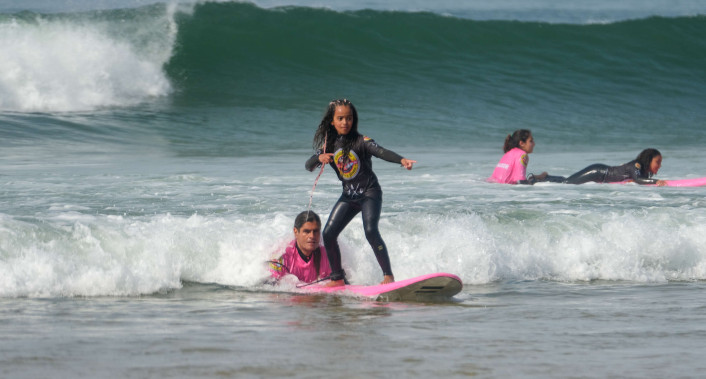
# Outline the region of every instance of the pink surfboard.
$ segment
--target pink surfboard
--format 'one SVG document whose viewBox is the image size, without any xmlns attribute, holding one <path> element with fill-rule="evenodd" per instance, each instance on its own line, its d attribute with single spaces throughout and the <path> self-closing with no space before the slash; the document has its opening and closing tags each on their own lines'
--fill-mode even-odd
<svg viewBox="0 0 706 379">
<path fill-rule="evenodd" d="M 311 293 L 331 293 L 341 295 L 348 295 L 373 298 L 378 301 L 420 301 L 424 300 L 449 298 L 460 292 L 462 288 L 462 283 L 460 278 L 456 275 L 445 273 L 433 273 L 387 284 L 373 285 L 369 286 L 357 285 L 348 285 L 332 287 L 327 287 L 323 285 L 313 285 L 301 288 L 306 292 Z"/>
<path fill-rule="evenodd" d="M 666 180 L 667 186 L 678 187 L 695 187 L 702 186 L 706 185 L 706 176 L 701 178 L 688 179 L 676 180 Z"/>
<path fill-rule="evenodd" d="M 706 176 L 701 178 L 686 179 L 676 180 L 665 180 L 667 186 L 674 187 L 695 187 L 706 186 Z M 632 183 L 632 180 L 628 180 L 623 182 L 616 182 L 622 184 Z M 655 186 L 657 185 L 651 184 L 646 185 L 649 186 Z"/>
</svg>

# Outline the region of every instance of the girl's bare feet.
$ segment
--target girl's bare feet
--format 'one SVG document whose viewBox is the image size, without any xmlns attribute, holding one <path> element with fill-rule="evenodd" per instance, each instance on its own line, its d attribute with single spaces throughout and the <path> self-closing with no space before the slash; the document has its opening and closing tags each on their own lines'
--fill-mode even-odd
<svg viewBox="0 0 706 379">
<path fill-rule="evenodd" d="M 325 286 L 327 287 L 331 287 L 344 286 L 345 284 L 344 280 L 340 279 L 342 280 L 329 281 Z"/>
</svg>

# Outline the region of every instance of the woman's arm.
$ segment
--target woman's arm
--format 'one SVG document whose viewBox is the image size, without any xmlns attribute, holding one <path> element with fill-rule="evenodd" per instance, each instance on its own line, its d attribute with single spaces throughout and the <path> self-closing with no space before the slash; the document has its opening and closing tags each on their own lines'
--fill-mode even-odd
<svg viewBox="0 0 706 379">
<path fill-rule="evenodd" d="M 632 178 L 634 182 L 641 185 L 645 185 L 647 184 L 651 185 L 664 186 L 667 184 L 666 181 L 652 178 L 646 178 L 638 176 L 636 176 Z"/>
</svg>

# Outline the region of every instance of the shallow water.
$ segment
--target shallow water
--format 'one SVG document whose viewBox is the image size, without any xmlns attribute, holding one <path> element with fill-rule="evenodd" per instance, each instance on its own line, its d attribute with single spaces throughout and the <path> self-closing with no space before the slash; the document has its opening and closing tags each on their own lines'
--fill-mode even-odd
<svg viewBox="0 0 706 379">
<path fill-rule="evenodd" d="M 438 303 L 381 303 L 345 297 L 309 296 L 188 283 L 182 289 L 138 298 L 111 297 L 46 299 L 2 299 L 2 376 L 23 378 L 53 375 L 103 377 L 267 377 L 271 376 L 320 377 L 335 373 L 343 377 L 382 377 L 392 375 L 421 377 L 429 375 L 495 377 L 595 378 L 698 377 L 703 368 L 704 308 L 700 301 L 703 283 L 642 284 L 601 282 L 577 284 L 540 281 L 525 281 L 469 286 L 453 301 Z"/>
</svg>

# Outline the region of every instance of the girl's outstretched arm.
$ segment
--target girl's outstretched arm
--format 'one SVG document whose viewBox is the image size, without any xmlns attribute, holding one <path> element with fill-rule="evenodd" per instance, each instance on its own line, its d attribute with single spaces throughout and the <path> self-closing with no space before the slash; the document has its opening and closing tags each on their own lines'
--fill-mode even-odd
<svg viewBox="0 0 706 379">
<path fill-rule="evenodd" d="M 402 158 L 400 164 L 408 170 L 410 170 L 413 168 L 413 164 L 417 162 L 416 160 L 412 160 L 404 158 Z"/>
<path fill-rule="evenodd" d="M 384 148 L 376 143 L 375 141 L 368 137 L 364 137 L 366 142 L 364 146 L 365 146 L 372 155 L 384 160 L 395 163 L 399 163 L 408 170 L 412 169 L 413 165 L 417 161 L 404 158 L 400 155 L 390 150 Z"/>
</svg>

